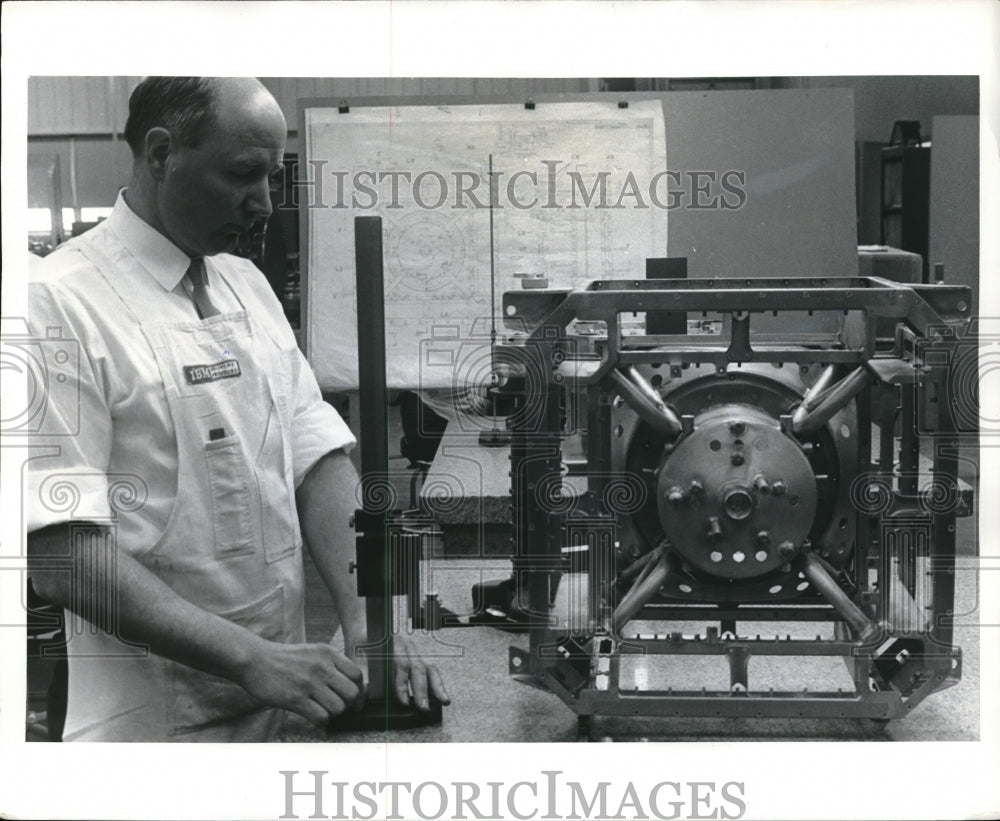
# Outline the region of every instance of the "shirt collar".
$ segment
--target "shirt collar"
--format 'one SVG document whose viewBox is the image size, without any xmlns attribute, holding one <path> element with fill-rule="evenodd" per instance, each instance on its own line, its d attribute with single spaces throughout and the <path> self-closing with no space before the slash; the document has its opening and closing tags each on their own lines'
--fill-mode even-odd
<svg viewBox="0 0 1000 821">
<path fill-rule="evenodd" d="M 166 291 L 173 291 L 183 278 L 190 264 L 191 259 L 166 237 L 143 220 L 127 205 L 123 188 L 119 193 L 114 209 L 108 219 L 109 226 L 119 238 L 124 246 L 161 286 Z"/>
</svg>

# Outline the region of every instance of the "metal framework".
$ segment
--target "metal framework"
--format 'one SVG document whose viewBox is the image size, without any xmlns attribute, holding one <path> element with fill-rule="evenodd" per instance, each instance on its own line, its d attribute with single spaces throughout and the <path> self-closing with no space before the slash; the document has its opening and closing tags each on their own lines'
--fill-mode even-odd
<svg viewBox="0 0 1000 821">
<path fill-rule="evenodd" d="M 865 717 L 881 721 L 905 715 L 927 695 L 959 681 L 961 658 L 952 630 L 956 516 L 971 513 L 971 494 L 959 485 L 950 370 L 969 317 L 970 294 L 966 287 L 903 285 L 876 278 L 841 278 L 594 281 L 579 291 L 508 291 L 502 300 L 507 334 L 494 348 L 494 362 L 517 406 L 510 418 L 513 562 L 523 608 L 529 615 L 529 650 L 510 648 L 510 675 L 555 693 L 579 715 Z M 716 690 L 639 690 L 622 685 L 622 662 L 633 654 L 722 657 L 728 663 L 730 687 Z M 849 690 L 760 691 L 748 673 L 751 659 L 764 656 L 841 657 L 855 685 Z M 641 325 L 642 313 L 666 311 L 719 320 L 720 333 L 648 336 Z M 834 622 L 833 637 L 797 638 L 745 633 L 749 623 Z M 567 618 L 554 605 L 570 579 L 584 580 L 575 614 Z M 570 445 L 582 439 L 582 458 Z"/>
<path fill-rule="evenodd" d="M 877 278 L 836 278 L 594 281 L 584 289 L 508 291 L 503 298 L 504 333 L 492 346 L 497 389 L 510 404 L 511 522 L 516 608 L 527 617 L 529 649 L 510 648 L 509 672 L 516 679 L 553 692 L 574 710 L 585 728 L 591 716 L 867 717 L 880 722 L 905 715 L 928 695 L 960 680 L 961 652 L 953 643 L 955 520 L 972 512 L 972 491 L 959 482 L 956 416 L 963 408 L 955 356 L 969 349 L 969 288 L 943 285 L 903 285 Z M 359 308 L 373 319 L 359 335 L 364 406 L 362 506 L 356 513 L 358 591 L 367 598 L 373 701 L 362 720 L 394 727 L 440 720 L 440 708 L 420 717 L 391 703 L 387 666 L 391 653 L 391 598 L 406 595 L 414 628 L 473 627 L 482 622 L 456 616 L 419 588 L 423 535 L 434 523 L 392 508 L 387 471 L 380 219 L 360 217 L 356 222 Z M 728 668 L 728 688 L 645 689 L 623 686 L 622 667 L 635 655 L 720 658 Z M 756 657 L 842 658 L 853 687 L 780 691 L 755 685 L 749 664 Z M 774 635 L 765 625 L 790 622 L 806 627 L 832 622 L 832 636 Z M 700 314 L 699 333 L 648 334 Z"/>
</svg>

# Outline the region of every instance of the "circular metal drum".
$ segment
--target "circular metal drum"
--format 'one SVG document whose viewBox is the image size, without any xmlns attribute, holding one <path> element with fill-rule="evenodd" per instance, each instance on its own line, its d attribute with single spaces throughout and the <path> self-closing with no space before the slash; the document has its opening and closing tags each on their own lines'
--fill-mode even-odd
<svg viewBox="0 0 1000 821">
<path fill-rule="evenodd" d="M 852 405 L 843 409 L 819 430 L 804 436 L 791 436 L 781 417 L 792 413 L 821 369 L 750 365 L 722 375 L 692 368 L 667 379 L 656 366 L 644 366 L 644 376 L 685 426 L 679 437 L 668 437 L 637 417 L 627 404 L 612 396 L 612 463 L 648 483 L 647 502 L 637 511 L 619 514 L 619 566 L 641 565 L 643 555 L 662 544 L 673 569 L 660 595 L 690 601 L 744 602 L 794 599 L 812 592 L 791 563 L 806 543 L 833 566 L 844 566 L 850 559 L 855 537 L 847 480 L 857 471 L 858 427 Z"/>
<path fill-rule="evenodd" d="M 658 477 L 657 507 L 662 528 L 671 545 L 683 559 L 706 574 L 725 579 L 747 579 L 765 575 L 789 561 L 802 545 L 812 526 L 817 507 L 816 479 L 799 443 L 783 433 L 777 420 L 750 406 L 727 404 L 713 408 L 695 418 L 693 432 L 682 440 L 664 461 Z"/>
</svg>

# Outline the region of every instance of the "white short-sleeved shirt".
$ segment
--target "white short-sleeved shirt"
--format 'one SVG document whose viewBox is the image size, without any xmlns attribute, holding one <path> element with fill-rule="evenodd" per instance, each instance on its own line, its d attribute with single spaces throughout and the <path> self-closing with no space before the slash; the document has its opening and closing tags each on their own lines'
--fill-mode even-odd
<svg viewBox="0 0 1000 821">
<path fill-rule="evenodd" d="M 122 245 L 137 263 L 129 272 L 99 271 L 70 241 L 30 269 L 29 322 L 33 335 L 43 342 L 49 370 L 48 400 L 29 467 L 28 531 L 71 520 L 106 520 L 110 517 L 109 494 L 119 477 L 138 477 L 148 498 L 143 502 L 144 534 L 162 532 L 170 515 L 177 488 L 178 458 L 174 427 L 154 354 L 140 328 L 152 324 L 194 321 L 198 315 L 183 278 L 191 259 L 131 211 L 121 193 L 110 216 L 88 234 L 87 240 L 116 249 Z M 212 301 L 225 313 L 251 305 L 265 313 L 253 318 L 285 341 L 285 375 L 295 406 L 291 435 L 295 487 L 322 456 L 336 449 L 350 449 L 356 440 L 337 412 L 322 400 L 315 376 L 297 347 L 280 305 L 262 273 L 248 261 L 224 253 L 205 260 Z M 127 294 L 129 309 L 123 304 L 121 293 Z M 50 355 L 58 348 L 60 361 Z"/>
</svg>

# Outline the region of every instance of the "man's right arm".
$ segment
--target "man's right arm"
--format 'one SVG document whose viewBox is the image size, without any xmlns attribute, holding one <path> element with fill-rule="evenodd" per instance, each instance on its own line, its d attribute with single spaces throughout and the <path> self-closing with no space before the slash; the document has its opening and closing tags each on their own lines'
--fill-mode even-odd
<svg viewBox="0 0 1000 821">
<path fill-rule="evenodd" d="M 358 666 L 326 644 L 285 644 L 267 641 L 246 629 L 190 603 L 123 550 L 116 550 L 114 563 L 95 560 L 87 550 L 75 557 L 72 571 L 46 569 L 52 559 L 65 558 L 70 552 L 70 523 L 53 525 L 28 534 L 29 567 L 36 592 L 51 602 L 105 624 L 116 624 L 121 638 L 148 646 L 152 652 L 198 669 L 229 679 L 263 702 L 296 712 L 322 727 L 330 717 L 354 705 L 361 693 L 362 675 Z"/>
</svg>

